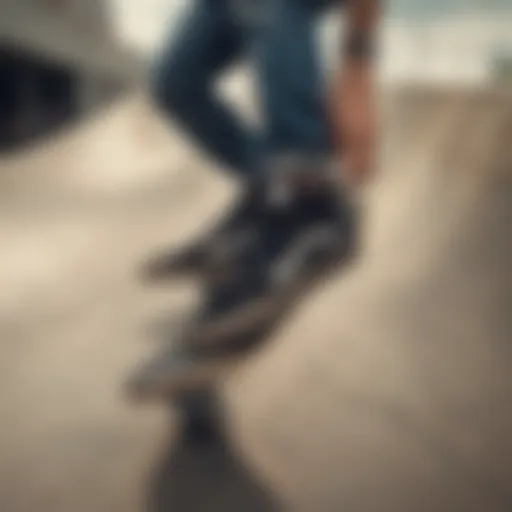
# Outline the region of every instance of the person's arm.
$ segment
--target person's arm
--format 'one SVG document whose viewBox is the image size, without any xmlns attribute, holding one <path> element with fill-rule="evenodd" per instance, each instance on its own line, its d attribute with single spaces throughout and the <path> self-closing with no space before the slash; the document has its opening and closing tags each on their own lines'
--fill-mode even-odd
<svg viewBox="0 0 512 512">
<path fill-rule="evenodd" d="M 377 121 L 375 97 L 375 89 L 374 70 L 376 34 L 380 11 L 380 0 L 346 0 L 345 15 L 347 19 L 344 39 L 340 43 L 344 63 L 337 74 L 334 89 L 334 127 L 336 141 L 349 178 L 357 184 L 361 184 L 370 177 L 374 162 Z"/>
</svg>

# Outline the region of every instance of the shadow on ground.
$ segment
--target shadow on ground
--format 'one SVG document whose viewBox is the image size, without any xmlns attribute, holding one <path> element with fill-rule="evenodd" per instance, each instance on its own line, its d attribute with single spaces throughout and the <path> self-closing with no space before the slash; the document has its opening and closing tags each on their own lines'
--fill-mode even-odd
<svg viewBox="0 0 512 512">
<path fill-rule="evenodd" d="M 161 462 L 155 470 L 149 488 L 149 502 L 148 511 L 153 512 L 191 512 L 195 511 L 208 512 L 278 512 L 282 510 L 273 494 L 261 484 L 239 460 L 235 450 L 224 437 L 219 437 L 214 443 L 200 443 L 183 440 L 177 444 L 173 439 Z"/>
</svg>

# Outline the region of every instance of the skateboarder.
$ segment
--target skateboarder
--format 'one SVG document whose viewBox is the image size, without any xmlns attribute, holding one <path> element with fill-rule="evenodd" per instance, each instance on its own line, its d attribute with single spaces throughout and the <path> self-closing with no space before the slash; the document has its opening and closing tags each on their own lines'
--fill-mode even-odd
<svg viewBox="0 0 512 512">
<path fill-rule="evenodd" d="M 266 202 L 262 197 L 283 172 L 293 171 L 294 162 L 302 162 L 303 171 L 320 180 L 322 175 L 319 168 L 325 167 L 331 158 L 334 142 L 326 107 L 324 88 L 318 54 L 315 47 L 315 30 L 319 17 L 328 8 L 342 2 L 333 0 L 198 0 L 180 27 L 179 32 L 165 48 L 154 73 L 153 90 L 157 105 L 202 149 L 239 179 L 242 186 L 241 197 L 233 209 L 219 221 L 217 228 L 181 251 L 158 258 L 147 268 L 151 276 L 157 278 L 184 271 L 197 271 L 218 253 L 216 246 L 226 255 L 239 250 L 243 232 L 265 218 Z M 351 21 L 346 47 L 350 59 L 345 67 L 346 77 L 339 86 L 348 98 L 340 103 L 346 117 L 344 137 L 356 147 L 363 141 L 353 141 L 353 131 L 361 128 L 350 125 L 354 116 L 358 125 L 364 124 L 371 92 L 367 67 L 363 62 L 369 53 L 369 28 L 374 0 L 352 0 L 348 5 Z M 241 58 L 251 59 L 257 74 L 265 127 L 259 134 L 250 130 L 236 113 L 215 94 L 214 86 L 219 75 Z M 347 155 L 358 168 L 366 163 L 357 161 L 365 151 L 359 147 L 356 154 Z M 302 192 L 298 186 L 294 194 L 301 196 Z M 354 170 L 353 176 L 359 175 L 359 170 Z"/>
<path fill-rule="evenodd" d="M 209 271 L 218 274 L 227 269 L 233 277 L 231 284 L 222 286 L 212 293 L 205 309 L 207 317 L 220 319 L 220 326 L 213 321 L 213 330 L 205 320 L 196 339 L 206 339 L 222 349 L 232 340 L 234 331 L 247 331 L 247 325 L 263 325 L 274 305 L 266 299 L 274 295 L 274 276 L 304 274 L 310 256 L 323 251 L 319 260 L 325 261 L 327 256 L 348 252 L 353 241 L 353 227 L 347 200 L 334 185 L 343 179 L 339 170 L 334 177 L 329 171 L 337 146 L 341 149 L 348 177 L 353 183 L 362 184 L 371 167 L 374 130 L 372 67 L 372 40 L 378 9 L 377 0 L 346 0 L 347 34 L 342 42 L 343 73 L 336 77 L 332 104 L 329 108 L 314 40 L 318 17 L 329 7 L 342 2 L 332 0 L 198 0 L 172 43 L 166 47 L 155 74 L 154 91 L 158 104 L 196 143 L 240 180 L 243 191 L 239 200 L 212 232 L 178 252 L 157 258 L 147 266 L 147 275 L 154 280 L 182 272 L 201 274 Z M 215 78 L 241 57 L 252 57 L 258 76 L 265 123 L 261 133 L 252 132 L 242 121 L 214 92 Z M 247 305 L 254 302 L 259 306 L 247 314 Z M 182 370 L 187 368 L 174 358 Z M 174 370 L 167 364 L 166 373 Z"/>
</svg>

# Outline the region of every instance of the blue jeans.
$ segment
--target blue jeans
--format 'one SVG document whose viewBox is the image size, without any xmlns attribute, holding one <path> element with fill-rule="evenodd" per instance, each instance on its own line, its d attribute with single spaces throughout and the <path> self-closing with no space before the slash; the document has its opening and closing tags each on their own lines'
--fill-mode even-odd
<svg viewBox="0 0 512 512">
<path fill-rule="evenodd" d="M 174 34 L 171 42 L 164 47 L 164 52 L 158 61 L 153 79 L 153 94 L 158 104 L 203 150 L 230 169 L 246 176 L 258 172 L 266 158 L 285 153 L 314 154 L 331 150 L 330 132 L 324 107 L 322 75 L 315 45 L 315 29 L 318 16 L 331 0 L 256 0 L 256 5 L 266 5 L 265 16 L 257 22 L 244 18 L 244 12 L 237 12 L 244 0 L 199 0 L 181 26 L 178 35 Z M 215 80 L 226 68 L 240 59 L 250 57 L 257 73 L 264 121 L 262 133 L 250 128 L 214 91 Z"/>
</svg>

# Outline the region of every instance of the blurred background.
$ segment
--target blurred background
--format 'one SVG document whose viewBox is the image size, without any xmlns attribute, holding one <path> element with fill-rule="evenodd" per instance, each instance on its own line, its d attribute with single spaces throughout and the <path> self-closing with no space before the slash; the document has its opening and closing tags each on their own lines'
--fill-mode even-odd
<svg viewBox="0 0 512 512">
<path fill-rule="evenodd" d="M 148 61 L 166 33 L 177 23 L 188 2 L 178 0 L 124 1 L 104 1 L 56 0 L 24 1 L 4 0 L 2 7 L 1 35 L 2 41 L 2 118 L 1 133 L 2 147 L 11 148 L 32 140 L 39 135 L 50 133 L 67 121 L 76 121 L 144 78 Z M 395 0 L 389 3 L 383 35 L 386 45 L 383 55 L 383 77 L 388 80 L 455 81 L 461 82 L 499 80 L 510 71 L 510 14 L 507 0 L 430 2 Z M 327 19 L 321 34 L 327 62 L 333 62 L 336 47 L 334 38 L 339 26 L 338 20 Z"/>
<path fill-rule="evenodd" d="M 136 266 L 154 251 L 187 240 L 234 195 L 235 185 L 182 138 L 151 105 L 145 92 L 149 65 L 164 37 L 177 26 L 189 0 L 0 0 L 0 511 L 11 512 L 282 510 L 281 501 L 292 503 L 291 510 L 328 512 L 341 510 L 376 511 L 370 504 L 348 509 L 331 484 L 333 472 L 345 476 L 344 456 L 333 447 L 352 446 L 351 457 L 371 462 L 356 467 L 360 480 L 345 479 L 371 495 L 376 455 L 394 461 L 394 455 L 364 451 L 384 430 L 368 434 L 370 441 L 339 434 L 353 428 L 333 411 L 349 406 L 338 390 L 365 389 L 370 395 L 392 381 L 407 410 L 429 411 L 445 448 L 456 444 L 472 469 L 467 481 L 429 462 L 430 469 L 460 495 L 455 507 L 428 510 L 503 510 L 512 493 L 511 451 L 505 441 L 511 424 L 504 411 L 512 395 L 501 356 L 489 352 L 496 342 L 503 349 L 512 334 L 506 301 L 510 282 L 510 176 L 510 90 L 512 86 L 512 9 L 509 0 L 390 0 L 381 26 L 380 77 L 384 113 L 382 170 L 369 197 L 368 261 L 345 281 L 309 303 L 302 324 L 280 338 L 280 348 L 264 354 L 225 390 L 238 449 L 225 445 L 194 451 L 179 448 L 175 414 L 160 406 L 139 408 L 124 399 L 122 385 L 132 368 L 155 349 L 149 327 L 155 320 L 180 317 L 197 292 L 191 285 L 149 292 L 136 282 Z M 444 353 L 409 352 L 421 368 L 436 368 L 429 377 L 440 384 L 436 394 L 411 395 L 419 379 L 410 360 L 400 360 L 399 340 L 444 339 Z M 249 117 L 255 115 L 250 70 L 242 66 L 231 71 L 219 86 Z M 335 66 L 340 19 L 334 14 L 327 17 L 318 33 L 327 72 Z M 347 375 L 345 382 L 331 383 L 302 372 L 315 357 L 308 341 L 311 336 L 341 341 L 338 360 L 330 344 L 317 342 L 319 375 Z M 442 415 L 463 403 L 468 407 L 457 420 Z M 463 364 L 455 354 L 466 353 L 461 340 L 471 340 L 471 355 Z M 459 447 L 459 425 L 475 426 Z M 347 368 L 375 376 L 363 385 Z M 444 381 L 438 360 L 454 362 Z M 309 403 L 300 388 L 317 389 Z M 343 303 L 350 312 L 350 320 L 337 313 Z M 319 447 L 318 436 L 330 441 L 330 449 Z M 324 467 L 332 456 L 339 462 L 329 470 Z M 411 472 L 388 471 L 403 480 Z M 468 379 L 452 383 L 453 372 Z M 469 489 L 482 495 L 460 498 Z M 301 402 L 299 412 L 285 407 Z M 500 381 L 500 400 L 493 392 Z"/>
</svg>

